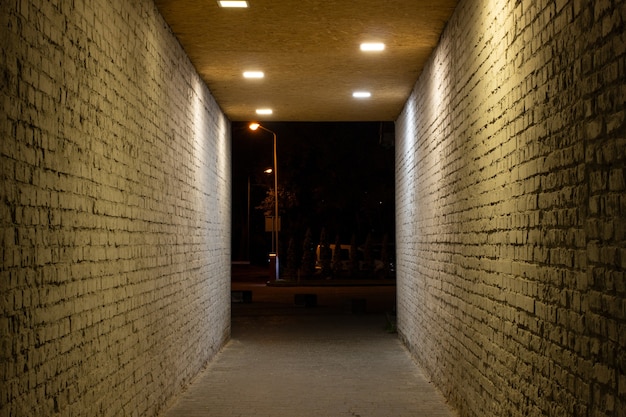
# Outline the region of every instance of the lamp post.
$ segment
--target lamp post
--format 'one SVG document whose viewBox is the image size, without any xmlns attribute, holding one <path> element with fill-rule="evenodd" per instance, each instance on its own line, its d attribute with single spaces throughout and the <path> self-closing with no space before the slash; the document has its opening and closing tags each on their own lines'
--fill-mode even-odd
<svg viewBox="0 0 626 417">
<path fill-rule="evenodd" d="M 279 232 L 278 221 L 279 217 L 278 204 L 278 177 L 277 162 L 276 139 L 276 133 L 264 127 L 258 123 L 250 123 L 249 128 L 255 132 L 259 128 L 273 134 L 273 149 L 274 171 L 274 187 L 275 209 L 272 231 L 272 250 L 274 253 L 275 262 L 274 279 L 279 279 L 279 263 L 278 259 L 279 245 L 279 237 L 278 239 Z"/>
</svg>

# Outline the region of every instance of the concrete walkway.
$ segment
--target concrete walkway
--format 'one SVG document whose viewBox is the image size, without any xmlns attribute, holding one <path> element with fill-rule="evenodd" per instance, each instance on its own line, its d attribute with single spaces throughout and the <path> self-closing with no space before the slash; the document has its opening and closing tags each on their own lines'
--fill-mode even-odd
<svg viewBox="0 0 626 417">
<path fill-rule="evenodd" d="M 396 334 L 389 333 L 387 320 L 384 314 L 351 314 L 339 311 L 287 308 L 270 310 L 272 314 L 258 314 L 260 311 L 233 304 L 232 339 L 205 370 L 165 413 L 165 417 L 228 417 L 233 416 L 248 417 L 399 417 L 403 416 L 450 417 L 457 416 L 448 407 L 440 394 L 425 378 L 398 339 Z"/>
</svg>

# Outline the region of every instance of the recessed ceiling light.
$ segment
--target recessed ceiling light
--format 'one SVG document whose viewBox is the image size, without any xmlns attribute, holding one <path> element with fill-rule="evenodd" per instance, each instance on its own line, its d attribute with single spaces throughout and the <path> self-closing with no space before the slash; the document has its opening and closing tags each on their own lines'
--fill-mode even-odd
<svg viewBox="0 0 626 417">
<path fill-rule="evenodd" d="M 223 1 L 217 1 L 220 6 L 220 7 L 227 8 L 247 8 L 248 6 L 248 2 L 246 1 L 225 1 L 221 0 Z"/>
<path fill-rule="evenodd" d="M 366 91 L 357 91 L 352 94 L 354 98 L 367 98 L 371 97 L 371 93 Z"/>
<path fill-rule="evenodd" d="M 272 109 L 266 108 L 261 108 L 263 109 L 258 109 L 256 110 L 256 114 L 261 115 L 270 115 L 273 113 Z"/>
<path fill-rule="evenodd" d="M 368 51 L 366 52 L 373 51 L 382 51 L 385 49 L 385 45 L 386 44 L 378 42 L 380 43 L 361 43 L 360 47 L 361 51 Z"/>
<path fill-rule="evenodd" d="M 258 79 L 263 78 L 264 78 L 264 72 L 260 71 L 245 71 L 243 74 L 244 78 Z"/>
</svg>

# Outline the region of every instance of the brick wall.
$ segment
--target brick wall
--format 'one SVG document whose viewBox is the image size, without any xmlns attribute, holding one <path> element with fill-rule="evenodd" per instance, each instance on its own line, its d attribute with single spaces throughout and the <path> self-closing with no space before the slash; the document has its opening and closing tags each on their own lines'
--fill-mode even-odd
<svg viewBox="0 0 626 417">
<path fill-rule="evenodd" d="M 618 1 L 477 1 L 461 0 L 398 120 L 396 128 L 398 307 L 398 331 L 410 350 L 462 416 L 626 416 L 626 133 L 625 114 L 626 82 L 626 3 Z"/>
<path fill-rule="evenodd" d="M 207 363 L 230 335 L 230 125 L 150 0 L 81 1 L 7 0 L 0 3 L 0 97 L 2 109 L 0 116 L 0 233 L 2 263 L 0 273 L 0 416 L 154 416 Z"/>
</svg>

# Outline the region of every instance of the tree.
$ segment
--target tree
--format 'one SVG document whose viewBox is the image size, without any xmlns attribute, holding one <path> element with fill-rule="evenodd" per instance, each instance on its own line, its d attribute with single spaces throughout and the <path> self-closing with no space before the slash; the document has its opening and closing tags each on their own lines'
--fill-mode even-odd
<svg viewBox="0 0 626 417">
<path fill-rule="evenodd" d="M 298 205 L 298 201 L 295 194 L 292 192 L 283 188 L 279 188 L 278 196 L 279 198 L 279 215 L 286 213 L 290 209 Z M 275 216 L 275 197 L 274 189 L 270 188 L 267 192 L 264 200 L 257 206 L 255 208 L 263 211 L 265 216 Z"/>
<path fill-rule="evenodd" d="M 373 249 L 372 246 L 372 238 L 371 233 L 368 233 L 364 246 L 364 249 L 363 271 L 366 277 L 370 277 L 374 269 Z"/>
<path fill-rule="evenodd" d="M 320 237 L 319 246 L 319 255 L 320 259 L 319 260 L 321 268 L 321 274 L 323 278 L 329 277 L 332 273 L 331 266 L 332 251 L 328 242 L 327 234 L 325 228 L 322 228 Z"/>
<path fill-rule="evenodd" d="M 389 237 L 386 233 L 383 238 L 381 252 L 381 260 L 383 264 L 381 274 L 381 278 L 389 278 L 390 274 L 390 263 L 391 259 L 389 251 Z"/>
<path fill-rule="evenodd" d="M 341 243 L 339 233 L 336 237 L 334 249 L 332 255 L 332 269 L 333 277 L 338 278 L 341 276 L 342 271 L 341 248 Z"/>
<path fill-rule="evenodd" d="M 313 245 L 312 238 L 312 234 L 310 228 L 308 228 L 305 234 L 305 237 L 303 243 L 303 251 L 301 267 L 301 275 L 304 277 L 309 277 L 313 275 L 315 271 L 315 249 Z"/>
<path fill-rule="evenodd" d="M 290 238 L 289 241 L 287 252 L 285 271 L 285 276 L 288 278 L 294 278 L 297 274 L 298 267 L 297 262 L 297 254 L 295 242 L 293 238 Z"/>
<path fill-rule="evenodd" d="M 353 234 L 351 239 L 349 259 L 349 273 L 351 277 L 356 277 L 359 271 L 358 249 L 356 241 L 356 236 L 357 235 Z"/>
</svg>

